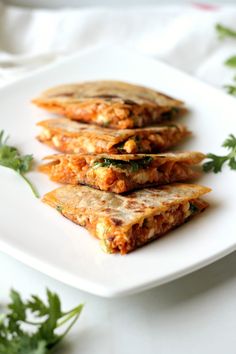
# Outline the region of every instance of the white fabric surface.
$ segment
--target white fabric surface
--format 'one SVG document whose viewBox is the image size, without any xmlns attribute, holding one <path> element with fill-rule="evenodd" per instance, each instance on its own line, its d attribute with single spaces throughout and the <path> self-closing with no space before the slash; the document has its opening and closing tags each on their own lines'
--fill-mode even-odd
<svg viewBox="0 0 236 354">
<path fill-rule="evenodd" d="M 137 7 L 123 9 L 95 8 L 47 10 L 41 9 L 30 9 L 7 6 L 0 2 L 0 86 L 27 73 L 62 57 L 98 44 L 104 44 L 117 43 L 137 50 L 148 55 L 165 61 L 216 86 L 222 87 L 223 84 L 230 83 L 234 74 L 229 68 L 224 67 L 223 62 L 228 56 L 236 53 L 236 42 L 232 39 L 218 40 L 214 25 L 219 22 L 229 26 L 235 27 L 236 11 L 236 6 L 221 6 L 206 8 L 195 5 L 184 5 Z"/>
</svg>

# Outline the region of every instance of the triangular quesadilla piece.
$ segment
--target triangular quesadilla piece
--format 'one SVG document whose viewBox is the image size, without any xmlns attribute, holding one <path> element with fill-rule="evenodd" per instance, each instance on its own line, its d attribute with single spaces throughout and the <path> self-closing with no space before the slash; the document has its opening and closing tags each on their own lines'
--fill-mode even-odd
<svg viewBox="0 0 236 354">
<path fill-rule="evenodd" d="M 189 220 L 193 216 L 198 214 L 208 206 L 208 203 L 198 198 L 211 191 L 209 188 L 192 184 L 180 184 L 176 183 L 156 188 L 148 188 L 133 192 L 125 196 L 107 192 L 100 191 L 86 186 L 78 186 L 66 185 L 44 195 L 43 201 L 59 211 L 64 216 L 76 223 L 86 228 L 101 241 L 102 248 L 109 253 L 117 253 L 126 254 L 151 241 L 158 238 L 173 229 Z"/>
<path fill-rule="evenodd" d="M 163 121 L 169 120 L 176 116 L 182 114 L 187 111 L 182 101 L 174 99 L 164 94 L 148 88 L 123 82 L 109 81 L 94 81 L 75 84 L 67 84 L 52 88 L 44 92 L 38 97 L 33 100 L 36 105 L 49 111 L 63 115 L 68 118 L 92 124 L 118 129 L 123 129 L 147 126 Z"/>
<path fill-rule="evenodd" d="M 154 127 L 150 127 L 134 129 L 115 130 L 71 121 L 65 118 L 59 118 L 57 119 L 51 119 L 39 122 L 38 125 L 43 128 L 41 132 L 38 136 L 38 140 L 49 145 L 59 151 L 65 153 L 109 153 L 113 154 L 146 153 L 156 153 L 164 151 L 176 145 L 185 137 L 191 134 L 184 125 L 178 124 L 171 124 Z"/>
<path fill-rule="evenodd" d="M 204 159 L 205 155 L 199 152 L 183 152 L 179 153 L 147 154 L 112 155 L 108 154 L 89 155 L 83 154 L 59 154 L 46 157 L 50 162 L 39 167 L 40 171 L 46 173 L 54 181 L 67 184 L 84 184 L 100 190 L 118 193 L 122 193 L 148 186 L 152 186 L 188 180 L 198 177 L 199 173 L 195 167 L 198 164 Z"/>
</svg>

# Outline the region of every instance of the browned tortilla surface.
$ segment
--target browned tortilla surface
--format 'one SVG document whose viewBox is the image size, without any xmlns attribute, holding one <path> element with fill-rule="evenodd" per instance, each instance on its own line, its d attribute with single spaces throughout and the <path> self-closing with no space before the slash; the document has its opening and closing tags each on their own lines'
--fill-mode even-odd
<svg viewBox="0 0 236 354">
<path fill-rule="evenodd" d="M 180 184 L 176 183 L 156 188 L 147 188 L 130 193 L 125 196 L 97 190 L 86 186 L 80 186 L 66 185 L 48 193 L 44 196 L 43 201 L 59 211 L 64 216 L 76 223 L 86 228 L 101 241 L 101 245 L 106 252 L 124 254 L 130 252 L 143 245 L 163 235 L 172 229 L 184 223 L 192 217 L 205 209 L 209 205 L 199 197 L 211 191 L 209 188 L 192 184 Z"/>
<path fill-rule="evenodd" d="M 45 91 L 38 97 L 33 100 L 36 105 L 47 110 L 67 117 L 78 121 L 118 129 L 123 129 L 147 126 L 163 121 L 169 120 L 178 115 L 183 114 L 186 110 L 182 101 L 173 98 L 149 88 L 124 82 L 108 80 L 106 81 L 94 81 L 75 84 L 67 84 L 55 87 Z"/>
</svg>

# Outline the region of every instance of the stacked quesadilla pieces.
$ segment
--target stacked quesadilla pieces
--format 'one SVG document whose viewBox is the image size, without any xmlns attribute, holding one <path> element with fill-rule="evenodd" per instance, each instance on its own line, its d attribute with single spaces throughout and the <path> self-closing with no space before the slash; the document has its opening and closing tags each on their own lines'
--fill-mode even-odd
<svg viewBox="0 0 236 354">
<path fill-rule="evenodd" d="M 176 145 L 192 133 L 183 125 L 172 121 L 173 117 L 177 117 L 187 111 L 182 102 L 148 88 L 115 81 L 97 81 L 78 84 L 59 86 L 46 91 L 33 101 L 36 105 L 47 110 L 64 116 L 43 121 L 38 123 L 41 128 L 38 139 L 61 153 L 44 158 L 48 161 L 39 167 L 40 171 L 47 174 L 52 180 L 65 185 L 45 195 L 43 201 L 56 209 L 72 221 L 86 228 L 99 239 L 104 250 L 109 253 L 127 253 L 161 236 L 170 230 L 182 224 L 205 209 L 209 205 L 199 198 L 211 189 L 193 184 L 182 184 L 199 176 L 199 165 L 205 156 L 199 152 L 165 152 Z"/>
</svg>

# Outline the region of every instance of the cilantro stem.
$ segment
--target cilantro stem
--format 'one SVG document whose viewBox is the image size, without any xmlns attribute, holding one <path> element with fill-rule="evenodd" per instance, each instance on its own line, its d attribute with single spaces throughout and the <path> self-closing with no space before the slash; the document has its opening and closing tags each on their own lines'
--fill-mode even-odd
<svg viewBox="0 0 236 354">
<path fill-rule="evenodd" d="M 69 311 L 64 313 L 64 314 L 62 318 L 64 318 L 60 321 L 58 321 L 57 328 L 61 327 L 62 326 L 68 321 L 75 316 L 77 317 L 75 317 L 77 320 L 83 308 L 83 306 L 82 304 Z M 37 326 L 42 324 L 44 322 L 34 322 L 26 320 L 21 321 L 23 322 L 30 325 L 37 325 Z M 68 332 L 71 327 L 72 327 L 76 320 L 74 321 L 73 319 L 72 323 L 73 324 L 69 326 L 69 330 L 67 327 L 66 333 Z M 1 316 L 0 319 L 1 321 Z M 63 335 L 64 337 L 64 334 Z"/>
<path fill-rule="evenodd" d="M 70 311 L 64 314 L 63 319 L 60 321 L 58 321 L 57 328 L 61 326 L 76 315 L 79 316 L 83 308 L 83 304 L 80 304 L 80 305 L 76 307 Z"/>
<path fill-rule="evenodd" d="M 24 180 L 29 186 L 36 198 L 39 198 L 40 196 L 37 190 L 27 177 L 21 173 L 17 171 L 17 172 Z"/>
<path fill-rule="evenodd" d="M 6 317 L 6 314 L 0 314 L 0 326 L 2 324 Z"/>
<path fill-rule="evenodd" d="M 65 337 L 76 322 L 78 319 L 83 308 L 83 304 L 80 305 L 72 310 L 62 321 L 57 324 L 57 328 L 61 326 L 69 320 L 74 317 L 70 324 L 62 335 L 60 336 L 59 341 L 60 341 Z"/>
<path fill-rule="evenodd" d="M 83 305 L 79 305 L 70 311 L 64 313 L 64 314 L 61 321 L 58 321 L 57 328 L 62 326 L 63 325 L 68 321 L 75 316 L 76 316 L 76 320 L 78 318 L 83 308 Z M 21 321 L 23 322 L 30 325 L 40 325 L 44 322 L 34 322 L 26 320 Z M 1 321 L 1 316 L 0 319 Z M 74 319 L 73 322 L 74 324 Z M 71 325 L 70 328 L 72 327 Z"/>
</svg>

